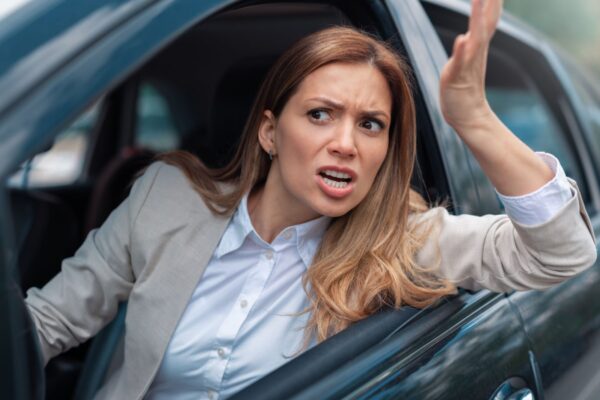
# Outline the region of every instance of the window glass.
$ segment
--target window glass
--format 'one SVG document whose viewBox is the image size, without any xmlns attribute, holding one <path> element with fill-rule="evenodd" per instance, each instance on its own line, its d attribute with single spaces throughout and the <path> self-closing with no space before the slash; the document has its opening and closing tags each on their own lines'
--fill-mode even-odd
<svg viewBox="0 0 600 400">
<path fill-rule="evenodd" d="M 137 118 L 135 140 L 137 146 L 157 152 L 162 152 L 177 149 L 180 144 L 180 137 L 174 125 L 170 108 L 166 100 L 154 86 L 147 83 L 141 84 L 137 106 Z"/>
<path fill-rule="evenodd" d="M 8 183 L 9 187 L 30 188 L 66 185 L 75 182 L 81 175 L 84 167 L 85 157 L 91 133 L 98 117 L 100 101 L 98 101 L 89 108 L 66 129 L 58 134 L 49 150 L 39 154 L 24 163 L 18 171 L 9 178 Z"/>
<path fill-rule="evenodd" d="M 508 128 L 512 131 L 533 150 L 551 153 L 559 159 L 567 175 L 583 184 L 583 176 L 571 147 L 568 142 L 566 132 L 564 132 L 546 101 L 528 75 L 518 64 L 514 63 L 503 54 L 496 51 L 490 55 L 488 74 L 486 85 L 488 100 L 492 108 Z"/>
<path fill-rule="evenodd" d="M 551 153 L 559 159 L 567 175 L 577 181 L 584 199 L 589 200 L 586 182 L 575 150 L 570 139 L 570 133 L 566 126 L 558 104 L 554 101 L 565 94 L 556 86 L 554 94 L 548 94 L 551 89 L 541 91 L 542 85 L 553 85 L 556 78 L 542 56 L 532 49 L 527 49 L 522 42 L 517 45 L 509 44 L 506 36 L 493 41 L 489 55 L 486 82 L 486 93 L 491 107 L 503 122 L 522 140 L 535 151 L 541 151 Z M 435 7 L 429 7 L 428 11 L 448 56 L 451 52 L 457 34 L 465 31 L 468 22 L 466 18 L 460 17 L 460 21 L 448 18 L 446 13 L 437 12 Z M 477 163 L 473 161 L 472 165 L 475 181 L 479 187 L 487 185 L 485 175 Z M 494 47 L 494 43 L 503 44 Z"/>
<path fill-rule="evenodd" d="M 592 151 L 595 157 L 600 157 L 600 81 L 594 81 L 592 77 L 586 75 L 575 66 L 568 62 L 565 63 L 571 76 L 574 87 L 585 109 L 592 131 L 588 137 L 588 141 L 592 147 Z"/>
</svg>

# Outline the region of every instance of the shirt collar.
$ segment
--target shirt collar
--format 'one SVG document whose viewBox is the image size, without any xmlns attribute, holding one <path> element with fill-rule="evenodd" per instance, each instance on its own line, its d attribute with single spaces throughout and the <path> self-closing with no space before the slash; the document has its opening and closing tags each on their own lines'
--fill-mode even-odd
<svg viewBox="0 0 600 400">
<path fill-rule="evenodd" d="M 254 231 L 247 208 L 247 193 L 242 199 L 223 235 L 220 242 L 215 251 L 215 255 L 219 258 L 227 254 L 236 250 L 241 247 L 246 237 Z"/>
<path fill-rule="evenodd" d="M 322 216 L 310 221 L 285 229 L 295 229 L 296 233 L 296 243 L 298 251 L 307 269 L 311 265 L 315 254 L 319 246 L 323 235 L 330 223 L 331 218 L 326 216 Z"/>
<path fill-rule="evenodd" d="M 240 248 L 248 235 L 253 235 L 261 242 L 268 246 L 266 242 L 262 241 L 252 225 L 247 206 L 248 193 L 242 199 L 227 228 L 222 237 L 220 242 L 215 251 L 215 255 L 219 258 Z M 305 267 L 309 267 L 320 243 L 321 239 L 331 220 L 330 217 L 322 216 L 304 223 L 288 227 L 280 235 L 286 231 L 293 232 L 297 249 Z"/>
</svg>

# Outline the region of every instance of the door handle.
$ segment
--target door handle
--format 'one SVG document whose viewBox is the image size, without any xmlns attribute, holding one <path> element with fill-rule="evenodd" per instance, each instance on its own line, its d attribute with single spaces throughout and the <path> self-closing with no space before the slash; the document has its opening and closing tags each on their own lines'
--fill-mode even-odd
<svg viewBox="0 0 600 400">
<path fill-rule="evenodd" d="M 525 388 L 520 390 L 508 396 L 507 400 L 535 400 L 535 397 L 532 392 L 529 388 Z"/>
<path fill-rule="evenodd" d="M 490 400 L 535 400 L 535 397 L 533 393 L 529 387 L 528 389 L 526 382 L 522 378 L 514 377 L 510 378 L 501 384 L 490 398 Z"/>
</svg>

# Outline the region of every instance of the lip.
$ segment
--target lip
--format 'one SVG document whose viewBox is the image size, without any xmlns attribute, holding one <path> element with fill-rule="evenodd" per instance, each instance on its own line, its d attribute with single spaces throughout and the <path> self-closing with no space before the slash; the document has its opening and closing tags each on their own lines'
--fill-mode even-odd
<svg viewBox="0 0 600 400">
<path fill-rule="evenodd" d="M 351 178 L 351 183 L 354 183 L 357 178 L 357 173 L 353 170 L 349 168 L 345 167 L 337 166 L 329 165 L 331 166 L 325 166 L 318 168 L 317 172 L 318 176 L 321 172 L 328 170 L 331 170 L 348 174 Z"/>
<path fill-rule="evenodd" d="M 317 183 L 319 187 L 327 196 L 338 199 L 345 197 L 349 195 L 353 192 L 357 175 L 355 171 L 349 168 L 336 166 L 323 166 L 318 169 L 316 176 Z M 342 188 L 334 188 L 328 185 L 324 180 L 320 173 L 326 170 L 330 170 L 338 172 L 342 172 L 347 174 L 351 176 L 351 181 L 346 187 Z"/>
</svg>

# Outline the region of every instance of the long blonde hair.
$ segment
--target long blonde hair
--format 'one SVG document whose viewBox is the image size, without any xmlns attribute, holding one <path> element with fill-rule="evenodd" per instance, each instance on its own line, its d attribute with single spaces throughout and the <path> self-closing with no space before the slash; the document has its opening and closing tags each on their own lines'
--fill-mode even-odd
<svg viewBox="0 0 600 400">
<path fill-rule="evenodd" d="M 304 285 L 311 302 L 307 333 L 316 335 L 317 340 L 321 341 L 385 306 L 399 307 L 405 305 L 423 307 L 456 290 L 452 285 L 436 276 L 432 268 L 417 265 L 413 258 L 424 243 L 431 229 L 409 222 L 409 214 L 427 211 L 428 206 L 421 196 L 409 187 L 416 155 L 416 133 L 415 110 L 407 65 L 387 44 L 365 33 L 349 27 L 334 27 L 319 31 L 303 38 L 283 54 L 270 70 L 257 95 L 244 130 L 241 142 L 230 164 L 220 169 L 209 169 L 193 155 L 179 151 L 163 154 L 158 158 L 181 168 L 212 211 L 219 214 L 231 215 L 245 194 L 266 179 L 270 166 L 270 160 L 259 144 L 257 133 L 264 110 L 271 110 L 277 118 L 288 100 L 305 77 L 320 67 L 334 62 L 355 63 L 367 63 L 377 68 L 387 80 L 393 96 L 392 115 L 388 152 L 369 192 L 360 204 L 343 216 L 334 219 L 323 236 L 321 244 L 304 279 Z M 217 182 L 232 182 L 233 190 L 220 192 Z"/>
</svg>

